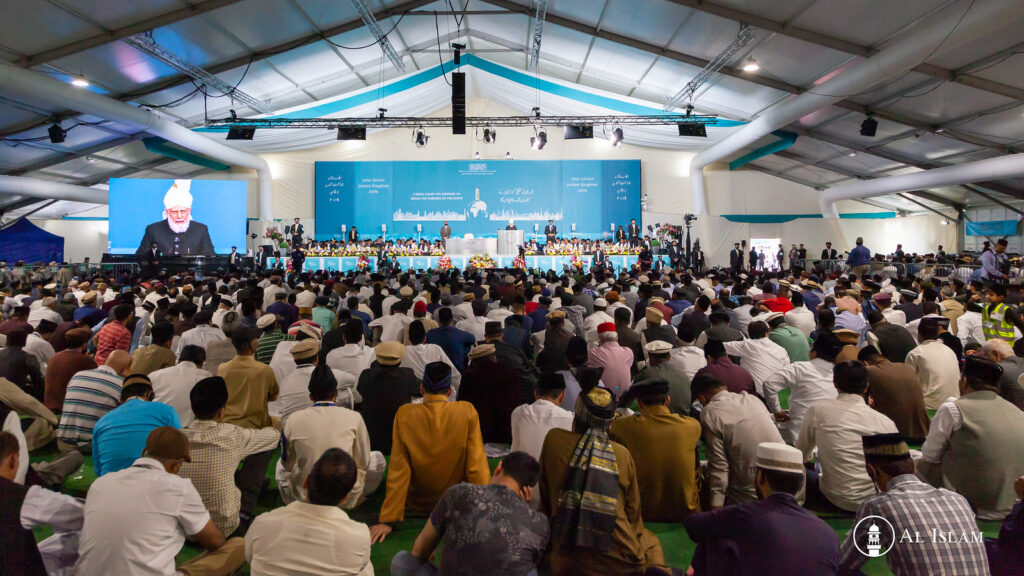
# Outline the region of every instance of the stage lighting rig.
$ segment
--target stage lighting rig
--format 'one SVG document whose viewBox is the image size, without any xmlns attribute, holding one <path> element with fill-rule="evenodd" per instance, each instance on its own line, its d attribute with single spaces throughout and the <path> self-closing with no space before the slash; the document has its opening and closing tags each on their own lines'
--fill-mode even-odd
<svg viewBox="0 0 1024 576">
<path fill-rule="evenodd" d="M 547 132 L 542 129 L 536 131 L 534 136 L 530 138 L 531 148 L 535 150 L 542 150 L 547 142 Z"/>
<path fill-rule="evenodd" d="M 489 127 L 486 127 L 483 132 L 483 141 L 488 144 L 496 143 L 496 131 Z"/>
<path fill-rule="evenodd" d="M 456 43 L 452 42 L 450 45 L 454 52 L 454 65 L 458 68 L 461 64 L 461 52 L 466 49 L 466 44 Z"/>
<path fill-rule="evenodd" d="M 608 139 L 612 147 L 621 147 L 624 136 L 623 131 L 621 127 L 615 127 L 611 132 Z"/>
<path fill-rule="evenodd" d="M 429 138 L 421 126 L 414 131 L 413 140 L 418 148 L 424 147 L 428 144 Z"/>
<path fill-rule="evenodd" d="M 540 107 L 533 107 L 532 110 L 534 117 L 539 119 L 541 115 L 540 111 Z"/>
</svg>

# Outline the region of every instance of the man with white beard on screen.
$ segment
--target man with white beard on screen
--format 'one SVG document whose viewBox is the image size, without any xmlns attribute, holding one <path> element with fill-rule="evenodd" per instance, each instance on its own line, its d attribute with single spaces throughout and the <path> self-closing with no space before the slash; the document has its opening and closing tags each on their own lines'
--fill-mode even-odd
<svg viewBox="0 0 1024 576">
<path fill-rule="evenodd" d="M 161 252 L 166 255 L 192 255 L 211 256 L 215 253 L 207 225 L 192 220 L 191 214 L 193 199 L 190 190 L 192 182 L 188 180 L 176 180 L 164 196 L 163 202 L 164 206 L 163 219 L 147 226 L 136 255 L 142 256 L 153 243 L 157 244 Z"/>
</svg>

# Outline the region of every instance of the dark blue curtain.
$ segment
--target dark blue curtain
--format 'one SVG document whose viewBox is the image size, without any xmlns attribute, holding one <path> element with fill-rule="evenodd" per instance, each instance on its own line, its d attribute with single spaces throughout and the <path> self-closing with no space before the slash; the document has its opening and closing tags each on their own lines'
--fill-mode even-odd
<svg viewBox="0 0 1024 576">
<path fill-rule="evenodd" d="M 51 261 L 62 262 L 64 250 L 64 238 L 43 230 L 24 217 L 14 224 L 0 231 L 0 258 L 12 264 L 18 260 L 22 260 L 29 264 L 36 262 L 47 263 Z"/>
</svg>

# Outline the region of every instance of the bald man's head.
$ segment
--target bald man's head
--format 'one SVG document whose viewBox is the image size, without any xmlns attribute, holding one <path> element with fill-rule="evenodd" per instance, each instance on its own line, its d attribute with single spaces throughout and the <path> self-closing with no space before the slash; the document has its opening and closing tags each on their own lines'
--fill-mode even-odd
<svg viewBox="0 0 1024 576">
<path fill-rule="evenodd" d="M 111 367 L 115 372 L 123 377 L 127 377 L 130 373 L 130 369 L 132 360 L 131 356 L 126 352 L 122 350 L 116 350 L 109 355 L 104 365 Z"/>
</svg>

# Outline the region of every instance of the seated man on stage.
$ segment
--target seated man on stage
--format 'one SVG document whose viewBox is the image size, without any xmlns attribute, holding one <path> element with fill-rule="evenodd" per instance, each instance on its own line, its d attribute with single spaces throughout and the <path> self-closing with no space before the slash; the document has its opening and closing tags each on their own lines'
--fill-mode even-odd
<svg viewBox="0 0 1024 576">
<path fill-rule="evenodd" d="M 147 226 L 136 255 L 143 257 L 155 242 L 162 254 L 177 255 L 191 255 L 214 256 L 214 248 L 206 225 L 192 220 L 191 213 L 193 199 L 190 193 L 191 180 L 175 180 L 172 186 L 165 195 L 163 200 L 164 206 L 163 219 Z"/>
</svg>

